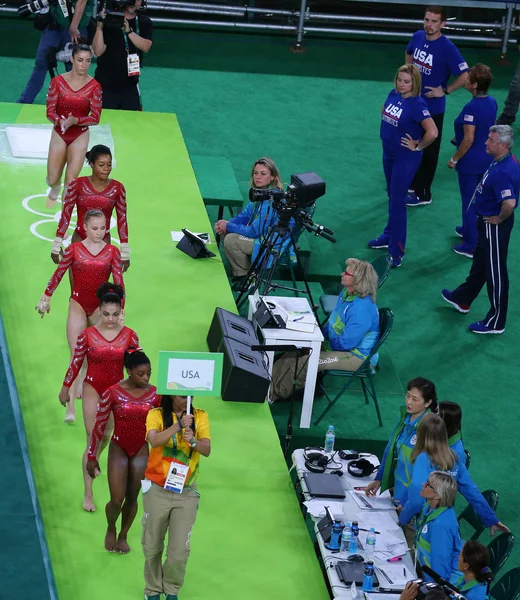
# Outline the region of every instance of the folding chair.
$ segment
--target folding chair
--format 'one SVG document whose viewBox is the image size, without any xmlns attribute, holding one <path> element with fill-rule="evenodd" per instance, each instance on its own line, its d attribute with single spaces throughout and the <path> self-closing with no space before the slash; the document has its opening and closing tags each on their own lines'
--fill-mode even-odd
<svg viewBox="0 0 520 600">
<path fill-rule="evenodd" d="M 487 546 L 490 553 L 489 568 L 495 577 L 502 568 L 503 568 L 513 549 L 515 540 L 513 534 L 509 532 L 510 533 L 503 533 L 493 539 Z"/>
<path fill-rule="evenodd" d="M 493 600 L 520 600 L 520 567 L 516 567 L 507 572 L 491 589 L 490 596 Z"/>
<path fill-rule="evenodd" d="M 458 519 L 459 523 L 463 520 L 467 522 L 472 527 L 476 530 L 470 539 L 473 540 L 477 540 L 482 533 L 486 528 L 474 509 L 469 503 L 459 516 Z M 482 494 L 493 511 L 496 511 L 498 504 L 499 497 L 497 492 L 493 490 L 485 490 Z"/>
<path fill-rule="evenodd" d="M 369 355 L 364 361 L 357 371 L 352 371 L 332 370 L 322 371 L 323 375 L 323 381 L 329 376 L 347 378 L 347 382 L 332 400 L 326 392 L 321 381 L 317 384 L 328 400 L 328 405 L 319 417 L 314 424 L 317 425 L 339 399 L 348 389 L 358 377 L 361 382 L 366 404 L 369 404 L 369 396 L 373 399 L 378 419 L 379 424 L 382 428 L 382 420 L 378 403 L 374 380 L 373 370 L 370 364 L 371 358 L 377 353 L 389 334 L 392 328 L 394 320 L 394 314 L 392 310 L 388 308 L 379 308 L 379 321 L 380 335 L 379 339 L 372 349 Z"/>
<path fill-rule="evenodd" d="M 391 270 L 391 258 L 387 255 L 380 255 L 371 262 L 378 276 L 378 288 L 380 288 L 386 280 Z M 328 316 L 331 314 L 335 307 L 338 299 L 338 295 L 333 295 L 325 294 L 320 297 L 320 303 L 324 312 Z M 340 282 L 338 286 L 338 294 L 343 288 Z"/>
</svg>

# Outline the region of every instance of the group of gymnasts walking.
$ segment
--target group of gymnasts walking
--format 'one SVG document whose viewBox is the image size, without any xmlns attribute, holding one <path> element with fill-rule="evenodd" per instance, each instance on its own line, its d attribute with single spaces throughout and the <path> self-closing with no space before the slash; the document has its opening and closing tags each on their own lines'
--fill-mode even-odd
<svg viewBox="0 0 520 600">
<path fill-rule="evenodd" d="M 73 47 L 71 72 L 52 78 L 47 100 L 47 116 L 54 124 L 49 148 L 47 182 L 50 188 L 47 199 L 49 208 L 59 200 L 63 172 L 66 168 L 61 214 L 50 256 L 58 265 L 36 307 L 42 317 L 50 311 L 50 299 L 68 270 L 71 288 L 66 329 L 71 358 L 58 398 L 66 409 L 65 422 L 72 423 L 76 421 L 75 398 L 81 398 L 86 440 L 82 461 L 84 485 L 83 510 L 90 512 L 96 511 L 92 482 L 100 474 L 99 457 L 108 443 L 108 479 L 110 498 L 105 510 L 108 525 L 104 543 L 107 551 L 125 554 L 131 550 L 126 537 L 137 513 L 139 492 L 144 479 L 143 496 L 146 517 L 143 521 L 143 549 L 145 556 L 145 596 L 151 600 L 158 600 L 163 593 L 168 600 L 175 600 L 183 582 L 189 551 L 189 537 L 195 519 L 199 495 L 196 489 L 199 456 L 210 454 L 209 424 L 206 412 L 194 408 L 186 415 L 187 398 L 179 396 L 159 396 L 150 381 L 151 365 L 135 331 L 124 325 L 125 291 L 123 275 L 130 266 L 125 186 L 111 178 L 112 154 L 108 146 L 96 145 L 88 152 L 89 126 L 98 125 L 101 114 L 101 87 L 88 73 L 92 54 L 89 46 L 79 43 Z M 182 485 L 174 493 L 165 486 L 172 463 L 187 470 Z M 120 249 L 111 244 L 110 221 L 115 208 Z M 74 208 L 77 212 L 77 223 L 69 245 L 63 250 Z M 90 176 L 78 177 L 86 158 L 92 171 Z M 165 538 L 168 530 L 168 557 L 162 561 Z M 119 533 L 115 526 L 121 515 Z M 153 449 L 149 458 L 149 441 Z"/>
</svg>

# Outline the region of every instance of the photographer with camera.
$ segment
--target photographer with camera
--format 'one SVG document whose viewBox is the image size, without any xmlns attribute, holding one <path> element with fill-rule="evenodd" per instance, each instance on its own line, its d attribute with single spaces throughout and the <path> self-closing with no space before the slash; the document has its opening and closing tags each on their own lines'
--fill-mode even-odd
<svg viewBox="0 0 520 600">
<path fill-rule="evenodd" d="M 151 19 L 139 13 L 143 0 L 113 0 L 112 5 L 125 11 L 121 13 L 114 12 L 105 8 L 99 13 L 96 32 L 92 44 L 94 52 L 97 57 L 97 68 L 94 76 L 103 89 L 103 108 L 125 110 L 142 110 L 140 94 L 138 83 L 143 54 L 148 52 L 152 45 L 152 39 L 153 27 Z"/>
<path fill-rule="evenodd" d="M 18 99 L 18 103 L 32 104 L 44 85 L 45 79 L 50 67 L 50 61 L 57 51 L 65 47 L 66 43 L 72 42 L 77 43 L 79 36 L 87 34 L 87 25 L 92 18 L 95 10 L 95 0 L 34 0 L 19 8 L 19 13 L 23 15 L 38 12 L 36 25 L 39 29 L 43 28 L 36 55 L 35 65 L 25 88 Z M 72 64 L 68 62 L 64 65 L 67 71 L 72 70 Z"/>
</svg>

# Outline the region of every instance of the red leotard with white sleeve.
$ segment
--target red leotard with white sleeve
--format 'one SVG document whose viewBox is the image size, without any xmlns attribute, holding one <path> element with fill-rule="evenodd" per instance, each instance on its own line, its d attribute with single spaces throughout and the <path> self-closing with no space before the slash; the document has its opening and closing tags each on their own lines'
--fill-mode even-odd
<svg viewBox="0 0 520 600">
<path fill-rule="evenodd" d="M 111 441 L 115 443 L 130 457 L 134 456 L 146 442 L 146 419 L 148 412 L 151 408 L 159 407 L 161 397 L 157 395 L 155 385 L 139 397 L 135 397 L 118 383 L 108 388 L 102 396 L 98 406 L 95 424 L 91 436 L 88 451 L 88 460 L 96 458 L 100 445 L 110 414 L 114 414 L 114 432 Z"/>
<path fill-rule="evenodd" d="M 78 375 L 85 358 L 87 358 L 87 370 L 85 381 L 92 386 L 101 397 L 108 388 L 123 379 L 124 355 L 129 347 L 139 347 L 139 340 L 136 333 L 127 327 L 123 327 L 117 336 L 111 341 L 106 339 L 94 325 L 84 330 L 78 337 L 73 357 L 63 383 L 64 387 L 70 387 Z"/>
</svg>

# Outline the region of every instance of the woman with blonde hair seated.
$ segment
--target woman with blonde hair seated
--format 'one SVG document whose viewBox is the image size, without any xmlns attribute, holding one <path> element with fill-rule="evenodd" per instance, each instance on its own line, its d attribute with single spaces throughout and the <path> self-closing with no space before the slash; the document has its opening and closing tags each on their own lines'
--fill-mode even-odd
<svg viewBox="0 0 520 600">
<path fill-rule="evenodd" d="M 341 282 L 344 288 L 339 294 L 336 306 L 322 329 L 325 340 L 325 347 L 320 353 L 318 371 L 335 370 L 356 371 L 362 364 L 379 338 L 379 316 L 376 304 L 376 295 L 378 284 L 378 277 L 371 263 L 353 258 L 347 258 L 345 271 L 341 274 Z M 290 397 L 292 392 L 295 363 L 296 357 L 294 353 L 285 353 L 275 364 L 273 370 L 271 400 Z M 307 371 L 308 355 L 299 360 L 300 369 L 297 375 L 296 389 L 304 388 Z M 376 356 L 373 363 L 377 363 Z"/>
</svg>

